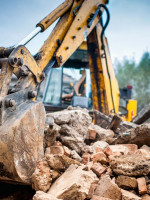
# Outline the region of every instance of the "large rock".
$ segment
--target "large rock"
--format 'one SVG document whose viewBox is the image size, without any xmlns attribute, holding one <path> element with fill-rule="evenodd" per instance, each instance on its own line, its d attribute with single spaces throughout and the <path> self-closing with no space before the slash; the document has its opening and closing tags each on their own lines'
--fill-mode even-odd
<svg viewBox="0 0 150 200">
<path fill-rule="evenodd" d="M 131 155 L 124 155 L 116 157 L 110 157 L 110 164 L 112 169 L 114 173 L 118 175 L 135 176 L 141 176 L 146 175 L 150 173 L 150 156 L 143 155 L 139 154 L 133 154 Z"/>
<path fill-rule="evenodd" d="M 91 123 L 92 123 L 92 119 L 89 115 L 88 110 L 84 109 L 78 109 L 74 110 L 66 109 L 68 110 L 58 111 L 60 112 L 49 113 L 47 116 L 53 117 L 56 124 L 61 125 L 67 124 L 72 128 L 77 131 L 77 132 L 85 137 L 87 137 L 86 136 L 88 132 L 88 128 Z"/>
<path fill-rule="evenodd" d="M 122 194 L 122 200 L 142 200 L 140 197 L 130 192 L 125 190 L 121 190 Z"/>
<path fill-rule="evenodd" d="M 43 159 L 37 163 L 37 166 L 32 176 L 32 186 L 36 191 L 40 190 L 46 192 L 48 190 L 49 190 L 52 180 L 52 174 L 50 170 L 50 168 L 45 158 Z"/>
<path fill-rule="evenodd" d="M 121 189 L 117 186 L 118 185 L 114 183 L 108 175 L 104 175 L 106 176 L 103 176 L 100 180 L 96 189 L 94 193 L 94 195 L 101 197 L 109 198 L 113 200 L 121 200 Z"/>
<path fill-rule="evenodd" d="M 0 128 L 0 179 L 3 180 L 22 182 L 22 183 L 31 184 L 31 176 L 34 171 L 36 167 L 37 161 L 43 158 L 44 154 L 43 143 L 44 130 L 45 120 L 46 116 L 44 107 L 41 102 L 33 102 L 29 101 L 31 102 L 26 102 L 17 107 L 17 109 L 11 113 L 11 114 L 3 124 Z"/>
<path fill-rule="evenodd" d="M 37 191 L 33 198 L 33 200 L 60 200 L 62 199 L 58 199 L 51 195 L 43 192 L 41 191 Z"/>
<path fill-rule="evenodd" d="M 80 154 L 80 153 L 84 151 L 84 145 L 85 147 L 84 139 L 83 135 L 80 135 L 76 130 L 71 127 L 67 125 L 62 125 L 61 128 L 60 132 L 61 136 L 62 143 L 66 146 L 70 148 L 71 150 L 75 150 L 76 152 Z"/>
<path fill-rule="evenodd" d="M 97 180 L 98 180 L 95 174 L 91 171 L 86 171 L 84 170 L 84 166 L 71 165 L 65 172 L 62 176 L 57 179 L 51 187 L 49 191 L 47 192 L 57 198 L 59 198 L 65 200 L 83 200 L 87 197 L 90 187 L 91 183 Z"/>
</svg>

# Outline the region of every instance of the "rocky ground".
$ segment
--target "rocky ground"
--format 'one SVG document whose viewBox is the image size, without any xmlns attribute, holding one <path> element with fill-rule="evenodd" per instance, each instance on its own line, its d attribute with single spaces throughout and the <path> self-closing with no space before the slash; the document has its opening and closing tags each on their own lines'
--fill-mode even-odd
<svg viewBox="0 0 150 200">
<path fill-rule="evenodd" d="M 0 198 L 4 200 L 17 199 L 32 199 L 32 195 L 34 200 L 150 200 L 150 146 L 150 124 L 138 125 L 130 123 L 121 122 L 115 127 L 111 116 L 99 121 L 104 123 L 93 124 L 91 117 L 86 109 L 76 108 L 69 107 L 67 110 L 47 114 L 44 142 L 45 156 L 38 162 L 35 170 L 32 176 L 32 188 L 29 195 L 23 190 L 19 189 L 28 197 L 16 197 L 12 194 L 6 198 Z"/>
</svg>

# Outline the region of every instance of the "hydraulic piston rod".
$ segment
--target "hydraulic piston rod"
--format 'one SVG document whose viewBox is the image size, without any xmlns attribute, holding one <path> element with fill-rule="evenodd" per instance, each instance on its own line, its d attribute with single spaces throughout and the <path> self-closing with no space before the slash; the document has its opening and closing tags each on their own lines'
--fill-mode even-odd
<svg viewBox="0 0 150 200">
<path fill-rule="evenodd" d="M 66 12 L 68 11 L 71 6 L 73 2 L 73 0 L 64 0 L 66 1 L 59 6 L 53 11 L 42 20 L 36 25 L 37 28 L 33 31 L 26 37 L 20 42 L 16 45 L 14 46 L 16 47 L 20 45 L 25 45 L 30 41 L 39 33 L 44 31 L 53 23 Z"/>
<path fill-rule="evenodd" d="M 25 45 L 30 41 L 39 33 L 43 30 L 42 29 L 41 27 L 38 27 L 33 31 L 26 37 L 20 42 L 16 45 L 14 46 L 16 47 L 20 45 Z"/>
</svg>

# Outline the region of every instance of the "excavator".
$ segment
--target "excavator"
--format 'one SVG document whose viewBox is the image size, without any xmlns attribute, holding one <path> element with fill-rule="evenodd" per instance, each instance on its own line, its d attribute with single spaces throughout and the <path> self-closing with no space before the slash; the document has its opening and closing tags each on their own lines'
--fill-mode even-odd
<svg viewBox="0 0 150 200">
<path fill-rule="evenodd" d="M 99 111 L 107 115 L 120 114 L 125 120 L 130 121 L 136 114 L 137 104 L 136 100 L 131 100 L 131 85 L 119 90 L 118 83 L 116 79 L 110 56 L 107 39 L 105 36 L 105 31 L 110 19 L 110 15 L 107 6 L 109 0 L 67 0 L 59 6 L 36 25 L 36 29 L 18 44 L 9 48 L 0 47 L 0 66 L 1 70 L 0 77 L 0 175 L 0 179 L 18 181 L 28 183 L 27 174 L 33 173 L 29 166 L 34 166 L 35 160 L 37 161 L 41 156 L 42 152 L 38 145 L 41 141 L 40 131 L 42 132 L 45 120 L 43 107 L 38 100 L 42 100 L 48 112 L 64 109 L 69 105 L 75 106 L 79 106 Z M 45 31 L 52 24 L 57 20 L 58 21 L 55 27 L 37 54 L 33 56 L 25 46 L 29 42 L 37 35 Z M 119 105 L 120 97 L 125 100 L 125 105 L 120 112 Z M 12 82 L 14 75 L 18 81 L 12 86 Z M 103 13 L 106 13 L 107 19 L 103 23 Z M 31 150 L 30 146 L 36 147 Z"/>
</svg>

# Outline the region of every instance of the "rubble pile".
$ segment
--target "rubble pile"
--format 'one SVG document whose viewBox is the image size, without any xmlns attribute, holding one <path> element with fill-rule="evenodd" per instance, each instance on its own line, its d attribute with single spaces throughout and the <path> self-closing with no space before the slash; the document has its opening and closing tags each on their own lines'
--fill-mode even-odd
<svg viewBox="0 0 150 200">
<path fill-rule="evenodd" d="M 94 124 L 91 117 L 86 109 L 68 107 L 66 110 L 47 114 L 44 138 L 44 147 L 45 151 L 44 156 L 41 160 L 39 160 L 31 177 L 32 187 L 36 192 L 32 200 L 150 200 L 150 147 L 149 132 L 150 124 L 138 125 L 131 123 L 123 122 L 117 119 L 117 126 L 115 123 L 115 118 L 104 116 L 102 124 Z"/>
</svg>

